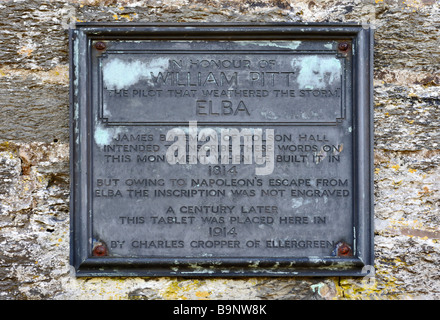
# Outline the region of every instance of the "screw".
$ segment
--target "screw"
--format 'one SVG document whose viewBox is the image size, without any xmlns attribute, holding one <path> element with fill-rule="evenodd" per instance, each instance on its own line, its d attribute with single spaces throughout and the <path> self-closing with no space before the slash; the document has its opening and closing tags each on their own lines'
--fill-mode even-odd
<svg viewBox="0 0 440 320">
<path fill-rule="evenodd" d="M 344 243 L 342 243 L 338 248 L 338 256 L 346 256 L 351 255 L 351 250 L 350 246 Z"/>
<path fill-rule="evenodd" d="M 103 42 L 99 41 L 101 42 L 96 42 L 95 44 L 95 48 L 98 50 L 104 50 L 106 49 L 106 45 L 105 42 Z"/>
<path fill-rule="evenodd" d="M 97 244 L 93 249 L 93 256 L 106 256 L 108 253 L 106 246 L 102 244 Z"/>
<path fill-rule="evenodd" d="M 348 50 L 350 46 L 348 42 L 340 42 L 338 45 L 338 49 L 341 51 L 346 51 Z"/>
</svg>

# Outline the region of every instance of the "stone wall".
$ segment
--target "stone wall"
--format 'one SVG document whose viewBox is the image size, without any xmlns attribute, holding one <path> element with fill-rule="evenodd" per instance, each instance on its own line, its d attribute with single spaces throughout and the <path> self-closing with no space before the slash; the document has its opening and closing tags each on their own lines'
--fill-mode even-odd
<svg viewBox="0 0 440 320">
<path fill-rule="evenodd" d="M 440 3 L 435 0 L 400 1 L 386 0 L 317 1 L 279 0 L 125 0 L 77 0 L 40 1 L 0 0 L 0 285 L 0 300 L 37 299 L 440 299 L 440 293 L 440 144 Z M 347 22 L 371 23 L 375 28 L 374 106 L 375 126 L 375 278 L 369 280 L 343 277 L 321 278 L 128 278 L 74 278 L 69 263 L 69 129 L 68 28 L 85 21 L 132 22 Z"/>
</svg>

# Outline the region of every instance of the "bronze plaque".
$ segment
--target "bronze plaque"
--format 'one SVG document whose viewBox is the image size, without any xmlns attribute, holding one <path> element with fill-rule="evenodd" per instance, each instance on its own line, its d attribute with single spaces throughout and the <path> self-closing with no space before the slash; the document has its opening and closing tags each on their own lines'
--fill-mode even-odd
<svg viewBox="0 0 440 320">
<path fill-rule="evenodd" d="M 371 100 L 372 34 L 370 29 L 352 25 L 307 26 L 283 24 L 268 25 L 117 25 L 80 24 L 71 33 L 72 218 L 72 262 L 79 276 L 104 275 L 139 275 L 220 276 L 365 275 L 365 267 L 372 264 Z"/>
</svg>

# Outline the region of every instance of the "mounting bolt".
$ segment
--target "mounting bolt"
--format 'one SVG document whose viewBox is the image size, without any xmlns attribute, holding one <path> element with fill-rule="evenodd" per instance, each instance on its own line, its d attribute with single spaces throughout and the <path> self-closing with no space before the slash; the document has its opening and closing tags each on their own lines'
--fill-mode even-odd
<svg viewBox="0 0 440 320">
<path fill-rule="evenodd" d="M 100 41 L 95 43 L 95 47 L 96 49 L 101 51 L 106 49 L 106 45 L 105 42 Z"/>
<path fill-rule="evenodd" d="M 339 244 L 337 250 L 337 255 L 340 256 L 350 256 L 352 255 L 352 251 L 350 246 L 347 244 L 343 242 Z"/>
<path fill-rule="evenodd" d="M 101 243 L 97 243 L 94 247 L 92 251 L 94 257 L 95 256 L 106 256 L 108 255 L 108 251 L 106 246 L 105 245 Z"/>
<path fill-rule="evenodd" d="M 338 49 L 341 51 L 346 51 L 350 48 L 350 44 L 347 42 L 340 42 L 338 45 Z"/>
</svg>

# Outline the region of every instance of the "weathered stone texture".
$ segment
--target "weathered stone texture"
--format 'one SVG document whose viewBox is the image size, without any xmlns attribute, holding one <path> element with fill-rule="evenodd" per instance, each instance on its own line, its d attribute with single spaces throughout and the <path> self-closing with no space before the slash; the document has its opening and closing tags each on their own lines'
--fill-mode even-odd
<svg viewBox="0 0 440 320">
<path fill-rule="evenodd" d="M 0 299 L 397 299 L 440 299 L 440 226 L 440 135 L 439 131 L 440 53 L 440 6 L 438 1 L 357 0 L 347 1 L 249 0 L 245 1 L 195 0 L 57 1 L 0 1 L 0 202 Z M 375 27 L 375 97 L 374 101 L 375 157 L 375 212 L 376 220 L 375 255 L 375 277 L 370 279 L 340 278 L 247 278 L 243 279 L 109 278 L 77 279 L 71 275 L 69 264 L 69 218 L 68 41 L 67 30 L 79 21 L 137 22 L 347 22 L 372 23 Z"/>
<path fill-rule="evenodd" d="M 430 150 L 438 150 L 440 146 L 440 132 L 435 129 L 440 127 L 440 110 L 439 112 L 440 100 L 438 86 L 431 86 L 425 87 L 421 85 L 413 84 L 410 86 L 405 86 L 382 83 L 376 83 L 375 88 L 375 141 L 377 149 L 401 151 Z"/>
</svg>

